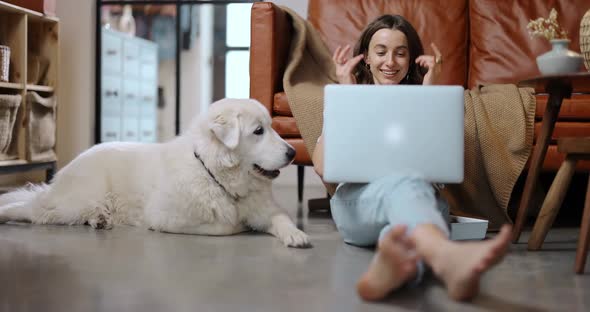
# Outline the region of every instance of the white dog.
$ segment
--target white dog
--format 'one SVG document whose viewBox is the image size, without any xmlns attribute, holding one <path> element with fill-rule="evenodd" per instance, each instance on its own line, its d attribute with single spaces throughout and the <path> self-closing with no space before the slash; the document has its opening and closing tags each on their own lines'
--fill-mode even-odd
<svg viewBox="0 0 590 312">
<path fill-rule="evenodd" d="M 184 134 L 167 143 L 156 144 L 126 143 L 121 142 L 99 144 L 81 154 L 56 174 L 50 185 L 29 186 L 0 196 L 0 223 L 11 221 L 22 221 L 40 224 L 88 224 L 95 228 L 110 228 L 116 224 L 143 226 L 162 232 L 213 235 L 230 235 L 250 229 L 267 232 L 277 237 L 287 246 L 306 247 L 310 245 L 307 235 L 298 229 L 287 215 L 278 208 L 271 195 L 271 180 L 279 175 L 279 170 L 292 162 L 296 151 L 271 129 L 271 119 L 265 107 L 255 100 L 225 99 L 212 104 L 207 114 L 198 118 Z"/>
</svg>

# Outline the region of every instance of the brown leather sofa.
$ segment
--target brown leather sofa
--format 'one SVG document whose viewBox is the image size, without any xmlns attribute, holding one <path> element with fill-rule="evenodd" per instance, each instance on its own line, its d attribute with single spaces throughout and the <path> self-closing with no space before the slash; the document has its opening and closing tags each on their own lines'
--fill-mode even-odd
<svg viewBox="0 0 590 312">
<path fill-rule="evenodd" d="M 376 17 L 388 13 L 403 15 L 416 27 L 427 53 L 432 54 L 430 43 L 435 42 L 444 56 L 442 84 L 462 85 L 466 88 L 472 88 L 481 84 L 500 83 L 517 83 L 521 80 L 539 75 L 535 61 L 535 57 L 551 49 L 549 43 L 541 38 L 530 38 L 526 28 L 527 22 L 540 16 L 547 17 L 551 8 L 555 7 L 559 14 L 558 21 L 567 31 L 571 40 L 570 49 L 579 51 L 579 24 L 583 15 L 590 7 L 590 0 L 558 0 L 554 1 L 538 0 L 525 1 L 459 0 L 436 1 L 428 0 L 309 0 L 308 19 L 319 32 L 331 52 L 339 45 L 354 44 L 363 28 Z M 264 104 L 272 115 L 274 129 L 298 150 L 295 162 L 299 167 L 300 195 L 303 181 L 303 166 L 312 164 L 291 112 L 282 85 L 282 78 L 286 63 L 291 35 L 290 23 L 286 14 L 280 7 L 268 2 L 255 2 L 252 8 L 251 22 L 250 79 L 250 96 Z M 590 95 L 574 94 L 564 101 L 554 132 L 554 138 L 566 136 L 590 136 Z M 564 158 L 558 152 L 553 141 L 548 150 L 543 167 L 544 171 L 556 171 Z M 540 129 L 540 121 L 548 98 L 545 94 L 537 94 L 535 138 Z M 577 169 L 590 169 L 590 162 L 580 162 Z"/>
</svg>

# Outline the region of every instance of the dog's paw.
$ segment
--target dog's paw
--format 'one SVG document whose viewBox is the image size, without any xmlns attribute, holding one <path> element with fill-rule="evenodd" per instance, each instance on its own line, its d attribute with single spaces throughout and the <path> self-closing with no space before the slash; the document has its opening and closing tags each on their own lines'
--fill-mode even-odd
<svg viewBox="0 0 590 312">
<path fill-rule="evenodd" d="M 113 228 L 110 216 L 106 216 L 103 214 L 99 214 L 97 217 L 89 220 L 88 223 L 92 228 L 97 229 L 103 229 L 108 230 Z"/>
<path fill-rule="evenodd" d="M 298 229 L 294 227 L 292 228 L 281 232 L 278 237 L 284 245 L 289 247 L 304 248 L 308 248 L 312 247 L 311 243 L 307 234 Z"/>
</svg>

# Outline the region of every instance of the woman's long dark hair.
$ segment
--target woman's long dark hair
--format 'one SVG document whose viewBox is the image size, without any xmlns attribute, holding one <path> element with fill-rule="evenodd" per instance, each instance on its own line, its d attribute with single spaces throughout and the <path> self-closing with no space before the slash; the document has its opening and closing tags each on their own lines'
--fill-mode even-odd
<svg viewBox="0 0 590 312">
<path fill-rule="evenodd" d="M 377 31 L 381 29 L 387 29 L 398 30 L 405 34 L 408 42 L 408 47 L 410 55 L 408 74 L 399 84 L 422 84 L 426 69 L 421 67 L 415 63 L 416 58 L 425 53 L 420 39 L 415 29 L 406 19 L 399 15 L 384 15 L 379 17 L 368 25 L 362 33 L 354 48 L 354 56 L 362 54 L 367 58 L 370 40 Z M 358 84 L 374 84 L 373 76 L 363 58 L 354 68 L 354 74 Z"/>
</svg>

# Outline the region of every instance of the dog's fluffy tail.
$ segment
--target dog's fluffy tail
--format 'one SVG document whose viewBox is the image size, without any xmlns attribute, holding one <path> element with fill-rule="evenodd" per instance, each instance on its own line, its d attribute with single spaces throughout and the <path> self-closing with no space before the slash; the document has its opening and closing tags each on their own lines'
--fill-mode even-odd
<svg viewBox="0 0 590 312">
<path fill-rule="evenodd" d="M 0 223 L 4 223 L 8 221 L 23 221 L 30 222 L 32 213 L 30 203 L 40 194 L 46 191 L 50 185 L 44 184 L 29 184 L 23 187 L 10 192 L 0 195 Z"/>
</svg>

